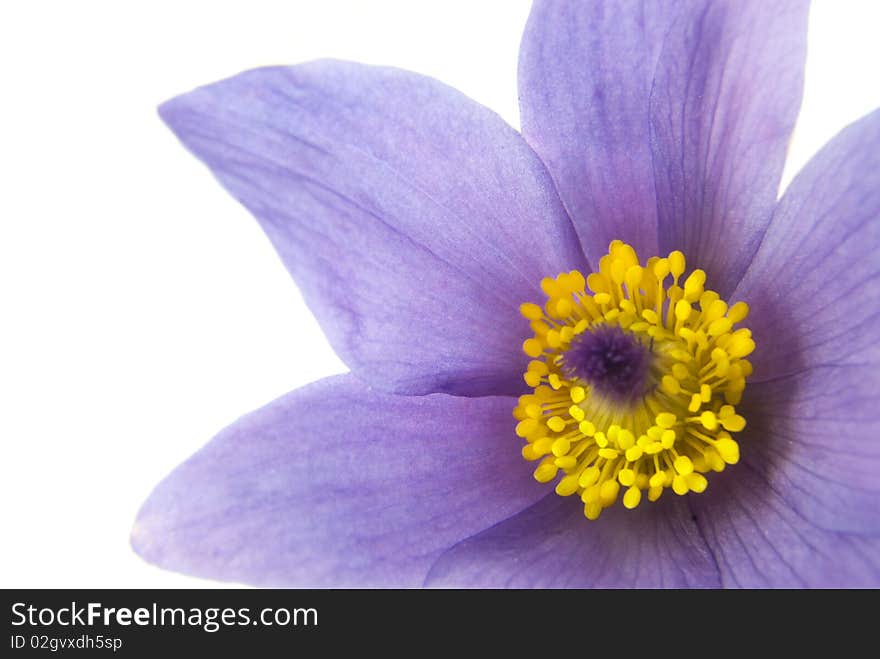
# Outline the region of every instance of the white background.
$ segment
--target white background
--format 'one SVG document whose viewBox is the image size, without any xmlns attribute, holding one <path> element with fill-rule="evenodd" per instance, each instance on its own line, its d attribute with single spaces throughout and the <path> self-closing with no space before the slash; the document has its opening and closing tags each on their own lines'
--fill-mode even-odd
<svg viewBox="0 0 880 659">
<path fill-rule="evenodd" d="M 128 532 L 138 507 L 153 485 L 228 422 L 299 385 L 346 369 L 332 352 L 256 223 L 176 141 L 154 113 L 157 103 L 193 87 L 255 66 L 298 62 L 326 56 L 400 66 L 440 78 L 518 124 L 515 67 L 520 36 L 530 6 L 526 0 L 416 2 L 317 0 L 297 2 L 3 2 L 0 9 L 0 520 L 0 587 L 169 587 L 211 584 L 149 567 L 128 549 Z M 880 105 L 879 2 L 816 0 L 811 17 L 806 95 L 785 181 L 840 127 Z"/>
</svg>

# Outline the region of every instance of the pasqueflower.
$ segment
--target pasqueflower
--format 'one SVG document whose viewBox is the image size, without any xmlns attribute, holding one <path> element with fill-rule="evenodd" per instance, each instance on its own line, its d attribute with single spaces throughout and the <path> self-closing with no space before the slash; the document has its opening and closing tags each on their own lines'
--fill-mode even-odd
<svg viewBox="0 0 880 659">
<path fill-rule="evenodd" d="M 808 6 L 800 0 L 576 2 L 538 0 L 527 23 L 519 61 L 522 135 L 488 110 L 439 82 L 405 71 L 332 61 L 250 71 L 170 100 L 159 111 L 176 135 L 259 220 L 350 373 L 308 385 L 238 420 L 167 477 L 144 504 L 133 531 L 133 546 L 145 559 L 167 568 L 205 577 L 281 586 L 876 586 L 880 581 L 880 353 L 877 322 L 880 293 L 880 112 L 847 127 L 813 158 L 777 201 L 785 152 L 800 103 Z"/>
</svg>

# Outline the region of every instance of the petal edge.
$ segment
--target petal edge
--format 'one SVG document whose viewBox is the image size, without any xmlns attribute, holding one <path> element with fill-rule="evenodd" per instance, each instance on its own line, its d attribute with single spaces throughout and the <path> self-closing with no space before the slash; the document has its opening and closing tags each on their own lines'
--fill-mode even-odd
<svg viewBox="0 0 880 659">
<path fill-rule="evenodd" d="M 422 397 L 402 397 L 371 391 L 349 374 L 323 380 L 293 392 L 234 423 L 167 477 L 140 508 L 131 543 L 139 555 L 161 567 L 197 576 L 269 586 L 353 587 L 420 586 L 433 560 L 448 547 L 535 502 L 543 493 L 512 443 L 512 400 L 505 397 L 467 398 L 438 394 Z"/>
</svg>

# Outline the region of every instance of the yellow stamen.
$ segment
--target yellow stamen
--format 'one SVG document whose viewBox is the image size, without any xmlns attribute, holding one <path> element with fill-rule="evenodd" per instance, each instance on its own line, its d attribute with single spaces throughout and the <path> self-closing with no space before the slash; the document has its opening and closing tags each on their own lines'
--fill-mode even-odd
<svg viewBox="0 0 880 659">
<path fill-rule="evenodd" d="M 632 510 L 645 500 L 656 501 L 667 488 L 679 495 L 703 492 L 709 483 L 704 475 L 739 462 L 739 446 L 731 434 L 742 431 L 747 421 L 735 410 L 753 366 L 746 359 L 756 347 L 750 331 L 736 325 L 747 318 L 749 307 L 744 301 L 729 306 L 716 292 L 706 289 L 706 273 L 695 269 L 685 276 L 686 260 L 679 250 L 641 265 L 633 247 L 616 240 L 599 262 L 599 270 L 585 277 L 576 270 L 540 281 L 547 300 L 544 306 L 524 302 L 519 308 L 535 334 L 523 342 L 523 350 L 531 359 L 523 378 L 534 393 L 521 396 L 515 409 L 516 435 L 526 440 L 522 457 L 539 463 L 533 475 L 542 483 L 559 479 L 555 491 L 562 496 L 579 495 L 588 519 L 597 519 L 603 509 L 615 504 L 623 487 L 622 505 Z M 646 386 L 630 399 L 606 394 L 598 383 L 585 380 L 566 367 L 566 355 L 573 344 L 599 329 L 622 332 L 647 352 Z"/>
</svg>

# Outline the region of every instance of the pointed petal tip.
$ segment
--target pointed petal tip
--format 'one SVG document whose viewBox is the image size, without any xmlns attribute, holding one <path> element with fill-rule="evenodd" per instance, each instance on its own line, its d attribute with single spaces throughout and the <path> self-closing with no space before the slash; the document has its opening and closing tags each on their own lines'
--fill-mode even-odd
<svg viewBox="0 0 880 659">
<path fill-rule="evenodd" d="M 180 95 L 166 100 L 161 103 L 156 107 L 156 111 L 159 117 L 163 122 L 167 126 L 173 130 L 175 111 L 179 104 Z"/>
<path fill-rule="evenodd" d="M 173 527 L 172 511 L 166 506 L 159 506 L 164 509 L 165 514 L 156 514 L 156 501 L 171 475 L 164 478 L 150 493 L 140 507 L 136 515 L 129 534 L 129 544 L 132 550 L 147 563 L 165 569 L 176 569 L 169 559 L 173 553 L 171 550 L 175 536 L 172 531 Z"/>
<path fill-rule="evenodd" d="M 148 563 L 159 566 L 162 566 L 162 552 L 154 541 L 155 536 L 147 524 L 144 524 L 139 514 L 130 531 L 129 538 L 129 544 L 134 553 Z"/>
<path fill-rule="evenodd" d="M 539 280 L 550 270 L 584 268 L 584 258 L 570 222 L 542 162 L 516 131 L 491 111 L 433 79 L 396 69 L 319 60 L 294 66 L 253 69 L 169 99 L 158 107 L 159 117 L 240 203 L 250 210 L 269 237 L 337 353 L 356 374 L 383 390 L 420 394 L 443 391 L 464 395 L 512 394 L 521 392 L 521 333 L 515 305 L 534 296 Z M 433 323 L 424 323 L 424 308 L 434 309 Z"/>
<path fill-rule="evenodd" d="M 541 494 L 517 452 L 506 451 L 513 399 L 503 397 L 467 398 L 438 394 L 422 397 L 394 396 L 371 391 L 352 376 L 346 374 L 308 385 L 238 420 L 170 474 L 150 494 L 138 512 L 130 536 L 131 548 L 149 564 L 193 576 L 258 585 L 327 587 L 420 585 L 433 559 L 444 549 L 533 503 Z M 340 400 L 346 400 L 346 415 L 339 415 Z M 400 486 L 412 482 L 424 483 L 420 488 Z"/>
</svg>

